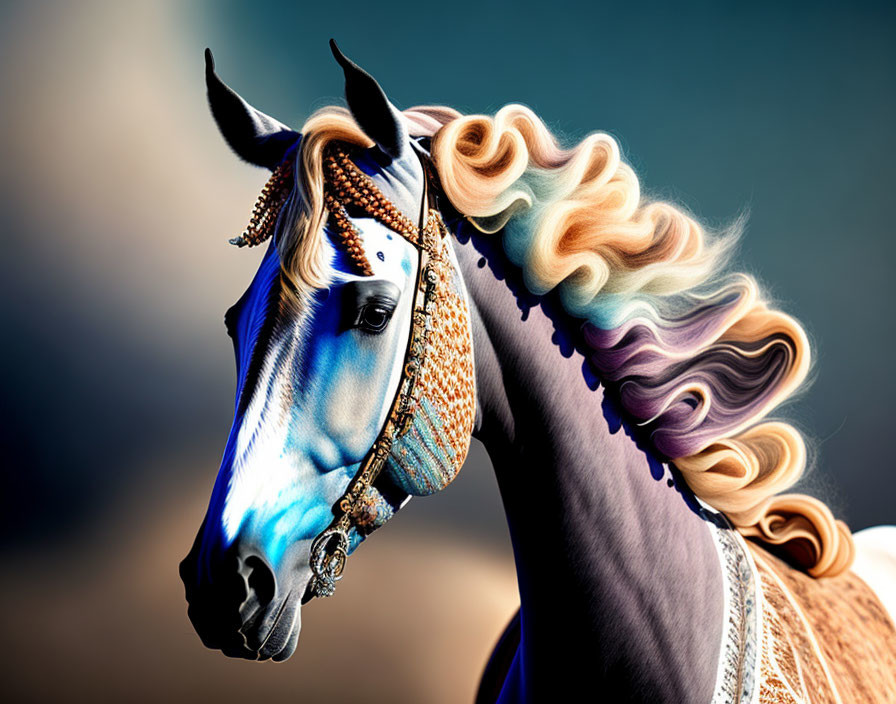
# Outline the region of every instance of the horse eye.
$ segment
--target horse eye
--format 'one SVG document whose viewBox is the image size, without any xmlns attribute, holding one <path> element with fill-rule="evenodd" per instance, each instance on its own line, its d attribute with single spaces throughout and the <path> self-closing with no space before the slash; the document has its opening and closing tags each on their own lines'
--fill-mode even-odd
<svg viewBox="0 0 896 704">
<path fill-rule="evenodd" d="M 389 281 L 377 279 L 367 279 L 349 282 L 345 285 L 343 297 L 345 308 L 345 329 L 356 328 L 366 334 L 379 334 L 387 327 L 393 313 L 397 306 L 401 293 L 397 285 Z"/>
<path fill-rule="evenodd" d="M 357 319 L 356 326 L 366 333 L 373 334 L 377 334 L 383 332 L 391 319 L 392 311 L 381 304 L 373 303 L 365 306 L 360 311 Z"/>
</svg>

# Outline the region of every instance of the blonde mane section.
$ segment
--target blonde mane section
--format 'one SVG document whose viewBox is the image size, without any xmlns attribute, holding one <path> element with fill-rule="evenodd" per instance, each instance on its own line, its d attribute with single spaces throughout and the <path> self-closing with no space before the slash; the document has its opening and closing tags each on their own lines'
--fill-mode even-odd
<svg viewBox="0 0 896 704">
<path fill-rule="evenodd" d="M 364 148 L 373 146 L 372 140 L 364 134 L 347 109 L 339 106 L 328 106 L 314 113 L 303 125 L 301 147 L 298 152 L 295 173 L 295 189 L 286 206 L 278 224 L 281 229 L 277 241 L 281 264 L 281 274 L 291 285 L 293 292 L 304 292 L 325 287 L 329 284 L 330 271 L 324 228 L 328 214 L 324 204 L 324 187 L 323 164 L 324 151 L 328 144 L 337 141 L 357 145 Z"/>
<path fill-rule="evenodd" d="M 854 555 L 850 531 L 821 501 L 801 494 L 784 494 L 804 474 L 807 448 L 794 427 L 765 417 L 800 388 L 810 368 L 809 340 L 796 320 L 771 308 L 753 278 L 724 270 L 739 232 L 711 234 L 680 207 L 643 198 L 635 172 L 622 161 L 616 141 L 609 134 L 591 134 L 571 149 L 563 149 L 539 118 L 525 106 L 508 105 L 493 116 L 464 116 L 449 107 L 417 107 L 403 112 L 412 135 L 432 137 L 431 154 L 442 187 L 453 206 L 484 233 L 500 233 L 509 260 L 520 267 L 527 287 L 537 295 L 557 289 L 568 314 L 585 320 L 585 338 L 593 353 L 589 358 L 606 386 L 617 393 L 625 416 L 644 432 L 658 456 L 675 464 L 696 496 L 728 517 L 743 535 L 780 547 L 813 576 L 833 576 L 848 568 Z M 290 200 L 278 242 L 284 275 L 298 291 L 325 286 L 328 278 L 324 223 L 322 156 L 325 146 L 335 140 L 367 147 L 372 145 L 345 108 L 327 107 L 316 113 L 303 125 L 295 192 Z"/>
</svg>

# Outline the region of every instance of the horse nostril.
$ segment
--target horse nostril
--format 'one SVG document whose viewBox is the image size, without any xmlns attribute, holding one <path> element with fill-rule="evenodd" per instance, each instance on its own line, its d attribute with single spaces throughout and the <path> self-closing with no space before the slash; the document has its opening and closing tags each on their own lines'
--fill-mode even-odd
<svg viewBox="0 0 896 704">
<path fill-rule="evenodd" d="M 272 602 L 276 594 L 276 579 L 273 571 L 266 561 L 257 556 L 253 555 L 245 558 L 245 565 L 249 572 L 247 579 L 250 592 L 254 594 L 260 606 L 264 607 Z"/>
</svg>

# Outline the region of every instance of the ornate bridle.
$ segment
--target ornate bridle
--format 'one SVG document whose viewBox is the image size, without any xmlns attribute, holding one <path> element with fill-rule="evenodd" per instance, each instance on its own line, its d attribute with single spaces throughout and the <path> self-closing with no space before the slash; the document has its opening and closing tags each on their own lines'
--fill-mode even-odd
<svg viewBox="0 0 896 704">
<path fill-rule="evenodd" d="M 470 321 L 463 285 L 451 262 L 448 231 L 436 209 L 429 208 L 429 178 L 423 157 L 424 187 L 418 224 L 411 222 L 353 162 L 347 148 L 333 143 L 324 152 L 324 200 L 337 240 L 359 274 L 371 277 L 374 273 L 364 251 L 361 236 L 349 217 L 348 207 L 358 209 L 413 244 L 419 255 L 409 338 L 400 382 L 385 424 L 341 498 L 334 504 L 334 520 L 312 543 L 310 561 L 313 576 L 307 592 L 312 596 L 331 596 L 344 568 L 350 546 L 350 529 L 366 535 L 387 521 L 394 511 L 372 484 L 385 468 L 396 485 L 409 494 L 424 495 L 440 490 L 454 478 L 464 461 L 471 437 L 475 408 L 475 392 Z M 277 168 L 257 201 L 250 225 L 241 236 L 230 241 L 239 246 L 257 246 L 274 233 L 279 212 L 288 197 L 292 159 L 288 159 Z"/>
</svg>

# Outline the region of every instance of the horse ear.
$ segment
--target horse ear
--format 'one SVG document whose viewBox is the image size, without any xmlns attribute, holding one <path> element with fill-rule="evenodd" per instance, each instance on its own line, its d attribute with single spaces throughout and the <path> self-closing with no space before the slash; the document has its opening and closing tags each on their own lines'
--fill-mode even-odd
<svg viewBox="0 0 896 704">
<path fill-rule="evenodd" d="M 355 120 L 365 133 L 375 142 L 379 149 L 393 159 L 400 159 L 410 152 L 409 134 L 403 118 L 398 110 L 388 99 L 377 81 L 359 66 L 342 54 L 334 40 L 330 39 L 330 49 L 345 73 L 345 93 L 348 106 Z"/>
<path fill-rule="evenodd" d="M 300 134 L 271 117 L 255 109 L 225 84 L 216 74 L 214 60 L 211 52 L 207 47 L 205 51 L 206 73 L 206 80 L 210 109 L 224 139 L 238 156 L 250 163 L 273 169 L 280 163 L 287 152 L 300 138 Z"/>
</svg>

